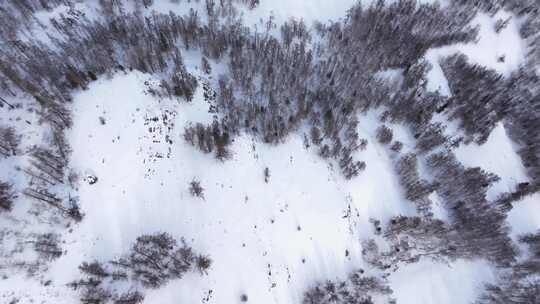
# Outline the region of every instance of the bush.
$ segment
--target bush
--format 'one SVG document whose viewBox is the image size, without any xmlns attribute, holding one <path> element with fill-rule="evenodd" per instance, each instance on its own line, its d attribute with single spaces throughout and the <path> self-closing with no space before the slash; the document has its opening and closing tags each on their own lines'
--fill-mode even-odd
<svg viewBox="0 0 540 304">
<path fill-rule="evenodd" d="M 204 199 L 204 189 L 201 185 L 200 181 L 193 179 L 189 184 L 189 189 L 190 193 L 192 196 Z"/>
</svg>

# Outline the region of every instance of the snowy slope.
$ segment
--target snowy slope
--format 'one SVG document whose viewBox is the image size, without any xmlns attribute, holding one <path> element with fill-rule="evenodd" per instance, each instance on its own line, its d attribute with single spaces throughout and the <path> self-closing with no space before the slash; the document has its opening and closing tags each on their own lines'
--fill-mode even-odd
<svg viewBox="0 0 540 304">
<path fill-rule="evenodd" d="M 142 233 L 166 231 L 177 237 L 184 237 L 196 250 L 210 254 L 214 262 L 208 276 L 189 275 L 147 295 L 146 303 L 175 303 L 179 300 L 191 303 L 210 297 L 210 303 L 234 303 L 245 292 L 255 303 L 299 303 L 304 291 L 315 282 L 345 277 L 348 272 L 362 266 L 360 240 L 372 236 L 370 217 L 384 221 L 395 215 L 414 215 L 414 207 L 404 199 L 385 147 L 379 146 L 374 137 L 374 113 L 361 118 L 360 135 L 369 139 L 368 149 L 359 156 L 369 164 L 366 171 L 358 178 L 348 182 L 312 151 L 305 149 L 300 136 L 292 136 L 286 144 L 275 147 L 262 144 L 246 136 L 239 137 L 233 145 L 234 159 L 222 163 L 187 146 L 180 137 L 187 122 L 209 121 L 211 117 L 203 100 L 197 97 L 192 104 L 174 100 L 158 100 L 144 92 L 150 76 L 134 72 L 126 75 L 116 74 L 111 80 L 103 79 L 93 84 L 90 89 L 77 95 L 75 103 L 75 124 L 68 134 L 73 146 L 72 165 L 81 175 L 92 174 L 99 178 L 94 186 L 81 181 L 79 190 L 81 206 L 86 215 L 85 220 L 66 237 L 67 253 L 53 264 L 49 275 L 59 287 L 77 278 L 79 264 L 87 260 L 110 260 L 126 252 L 135 238 Z M 450 281 L 426 280 L 434 287 L 426 292 L 452 293 L 462 281 L 481 282 L 485 267 L 470 262 L 470 267 L 459 262 L 453 273 L 462 279 Z M 395 275 L 397 297 L 418 283 L 407 279 L 410 268 L 406 267 Z M 192 197 L 188 191 L 188 183 L 195 177 L 205 189 L 204 199 Z M 421 302 L 415 302 L 406 295 L 400 303 L 432 303 L 427 293 Z M 266 166 L 271 170 L 269 183 L 264 182 L 263 171 Z M 66 304 L 75 300 L 75 295 L 70 291 Z M 468 300 L 473 298 L 472 291 L 462 296 Z M 442 271 L 449 266 L 436 264 L 429 267 L 442 267 Z M 172 144 L 164 142 L 167 135 L 172 139 Z M 101 125 L 99 117 L 104 117 L 105 124 Z"/>
<path fill-rule="evenodd" d="M 234 159 L 221 164 L 209 155 L 204 155 L 184 143 L 180 136 L 187 122 L 209 120 L 205 105 L 200 98 L 191 104 L 170 100 L 158 101 L 144 92 L 146 76 L 139 73 L 117 75 L 111 80 L 98 81 L 90 90 L 77 96 L 75 112 L 77 121 L 70 135 L 74 148 L 71 165 L 79 172 L 95 174 L 99 180 L 95 185 L 80 184 L 80 201 L 86 217 L 67 242 L 73 246 L 67 249 L 68 254 L 57 261 L 51 273 L 62 282 L 73 280 L 82 261 L 89 259 L 109 260 L 126 251 L 137 235 L 165 230 L 176 236 L 183 236 L 198 250 L 209 254 L 215 262 L 207 277 L 181 280 L 163 290 L 184 286 L 189 292 L 173 295 L 189 302 L 200 301 L 211 288 L 215 303 L 232 303 L 243 292 L 259 303 L 280 303 L 299 302 L 304 289 L 317 278 L 322 280 L 345 276 L 347 272 L 361 265 L 359 237 L 370 235 L 369 217 L 384 219 L 394 215 L 411 214 L 411 206 L 404 205 L 400 190 L 384 150 L 374 142 L 362 155 L 370 165 L 363 176 L 348 183 L 313 152 L 305 149 L 300 137 L 291 137 L 288 143 L 275 147 L 265 145 L 243 136 L 233 143 Z M 196 177 L 205 189 L 204 200 L 192 197 L 188 191 L 188 183 Z M 159 291 L 159 302 L 150 295 L 147 303 L 171 303 Z M 268 184 L 264 183 L 263 170 L 270 167 L 271 178 Z M 166 110 L 171 114 L 166 128 L 161 119 Z M 159 121 L 148 124 L 146 118 L 159 117 Z M 173 139 L 172 145 L 164 142 L 166 134 Z M 105 117 L 106 125 L 100 125 L 99 116 Z M 346 249 L 352 254 L 344 259 Z"/>
<path fill-rule="evenodd" d="M 431 91 L 439 91 L 442 95 L 449 96 L 451 95 L 446 79 L 439 63 L 441 59 L 459 52 L 465 54 L 472 63 L 484 66 L 488 68 L 493 69 L 505 76 L 518 69 L 520 65 L 524 62 L 526 51 L 526 43 L 520 38 L 519 31 L 519 22 L 518 17 L 506 11 L 499 11 L 493 16 L 483 13 L 478 13 L 475 18 L 471 21 L 471 26 L 475 26 L 479 28 L 478 37 L 478 41 L 473 43 L 461 44 L 456 44 L 428 50 L 425 56 L 426 60 L 432 65 L 432 69 L 428 73 L 428 81 L 427 88 Z M 495 29 L 495 25 L 498 20 L 509 20 L 508 25 L 497 33 Z"/>
</svg>

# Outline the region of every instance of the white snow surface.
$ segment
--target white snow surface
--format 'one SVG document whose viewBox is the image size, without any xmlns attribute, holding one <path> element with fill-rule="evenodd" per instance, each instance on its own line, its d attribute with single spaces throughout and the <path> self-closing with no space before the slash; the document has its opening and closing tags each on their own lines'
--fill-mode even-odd
<svg viewBox="0 0 540 304">
<path fill-rule="evenodd" d="M 182 237 L 198 252 L 211 255 L 213 263 L 208 275 L 190 274 L 161 288 L 147 292 L 145 303 L 195 303 L 207 298 L 210 303 L 236 303 L 243 292 L 255 303 L 300 303 L 305 290 L 317 282 L 345 277 L 352 270 L 363 267 L 360 240 L 372 236 L 370 217 L 384 221 L 397 214 L 415 215 L 413 204 L 404 200 L 387 148 L 379 145 L 374 138 L 376 126 L 374 115 L 361 116 L 360 136 L 369 140 L 368 148 L 358 156 L 368 164 L 366 171 L 356 179 L 347 181 L 314 151 L 304 149 L 301 136 L 293 135 L 283 144 L 276 146 L 263 144 L 246 135 L 237 137 L 232 147 L 234 155 L 232 160 L 220 162 L 188 145 L 182 139 L 183 127 L 190 122 L 210 122 L 212 118 L 199 89 L 192 103 L 167 99 L 159 100 L 145 92 L 152 78 L 136 71 L 128 74 L 117 73 L 110 79 L 101 79 L 91 84 L 89 89 L 76 95 L 74 105 L 74 126 L 67 134 L 73 149 L 71 165 L 81 176 L 79 187 L 80 203 L 86 218 L 64 237 L 66 254 L 52 264 L 43 279 L 52 279 L 53 283 L 47 287 L 37 284 L 30 285 L 28 289 L 15 290 L 8 287 L 21 281 L 21 276 L 12 276 L 0 290 L 0 295 L 18 295 L 24 304 L 32 299 L 52 300 L 56 303 L 75 303 L 78 295 L 64 285 L 78 278 L 78 265 L 84 261 L 108 261 L 128 252 L 131 245 L 139 234 L 167 231 L 178 239 Z M 449 295 L 459 286 L 457 280 L 427 281 L 432 287 L 414 291 L 426 299 L 444 289 Z M 462 277 L 459 283 L 480 281 L 485 270 L 480 266 L 465 267 L 458 263 L 453 273 Z M 407 266 L 392 279 L 398 286 L 396 297 L 409 304 L 406 291 L 416 285 L 400 274 L 409 271 Z M 191 197 L 187 184 L 194 178 L 199 179 L 205 190 L 203 199 Z M 81 179 L 87 174 L 98 176 L 98 183 L 90 185 Z M 271 175 L 269 183 L 264 183 L 263 170 L 269 166 Z M 398 133 L 398 137 L 406 143 L 406 135 Z M 472 294 L 464 294 L 466 300 L 473 300 Z M 165 142 L 167 135 L 173 144 Z M 101 124 L 99 117 L 103 117 L 105 124 Z"/>
<path fill-rule="evenodd" d="M 479 290 L 483 290 L 483 284 L 495 281 L 495 276 L 490 265 L 483 261 L 462 261 L 460 260 L 448 265 L 427 261 L 423 261 L 405 266 L 400 269 L 390 277 L 390 283 L 394 290 L 394 295 L 400 304 L 440 304 L 471 303 L 476 299 Z"/>
<path fill-rule="evenodd" d="M 519 157 L 515 151 L 514 145 L 508 136 L 502 123 L 498 123 L 488 138 L 487 142 L 481 145 L 475 143 L 471 143 L 467 145 L 459 145 L 461 146 L 453 151 L 460 162 L 467 167 L 480 167 L 489 172 L 497 174 L 501 179 L 490 187 L 487 193 L 487 199 L 494 199 L 501 193 L 514 191 L 515 187 L 520 183 L 529 181 L 524 167 Z"/>
<path fill-rule="evenodd" d="M 540 194 L 536 193 L 537 194 L 531 195 L 526 197 L 522 200 L 513 204 L 513 209 L 509 212 L 508 216 L 508 220 L 511 224 L 511 236 L 517 240 L 519 236 L 525 234 L 530 233 L 534 233 L 540 230 Z"/>
<path fill-rule="evenodd" d="M 149 296 L 148 303 L 172 303 L 180 298 L 190 303 L 201 300 L 211 288 L 215 303 L 233 303 L 243 291 L 256 303 L 299 303 L 304 290 L 318 278 L 322 280 L 344 276 L 352 269 L 361 265 L 359 236 L 371 234 L 369 217 L 383 219 L 400 214 L 413 214 L 411 206 L 403 205 L 400 189 L 384 150 L 373 142 L 365 153 L 368 168 L 363 176 L 348 183 L 312 151 L 305 150 L 300 136 L 292 136 L 287 143 L 277 146 L 264 145 L 246 136 L 238 137 L 233 145 L 234 159 L 222 163 L 186 144 L 181 137 L 184 125 L 192 121 L 208 122 L 212 119 L 200 97 L 191 104 L 172 100 L 158 100 L 143 93 L 144 82 L 149 77 L 138 72 L 96 82 L 89 90 L 76 96 L 75 124 L 69 135 L 73 148 L 72 165 L 78 172 L 95 174 L 99 179 L 93 186 L 82 182 L 79 189 L 81 206 L 87 216 L 68 240 L 67 256 L 58 260 L 51 272 L 58 280 L 72 281 L 78 273 L 77 267 L 82 261 L 95 258 L 106 261 L 126 252 L 137 236 L 143 233 L 166 231 L 177 237 L 184 237 L 196 250 L 210 255 L 214 262 L 208 276 L 194 276 L 175 282 L 163 290 L 175 290 L 169 297 L 158 291 L 156 297 Z M 192 197 L 188 191 L 188 184 L 195 177 L 205 189 L 204 200 Z M 263 170 L 269 166 L 271 175 L 268 185 L 264 182 Z M 163 125 L 163 113 L 170 111 L 168 123 L 170 130 Z M 159 117 L 159 121 L 145 125 L 145 117 Z M 164 143 L 166 134 L 172 138 L 173 144 Z M 99 116 L 105 117 L 106 125 L 100 125 Z M 349 250 L 350 256 L 345 259 L 345 250 Z M 160 152 L 164 158 L 155 157 Z M 155 127 L 154 134 L 148 131 Z"/>
<path fill-rule="evenodd" d="M 478 13 L 476 17 L 471 21 L 471 26 L 479 26 L 478 39 L 475 43 L 457 44 L 431 49 L 425 54 L 425 59 L 431 63 L 432 67 L 427 76 L 428 81 L 427 86 L 428 90 L 433 91 L 438 91 L 443 95 L 450 96 L 451 94 L 447 81 L 441 68 L 439 62 L 443 58 L 458 53 L 462 53 L 466 55 L 471 63 L 481 65 L 494 70 L 505 76 L 518 69 L 520 65 L 524 62 L 526 54 L 526 42 L 522 40 L 519 34 L 519 23 L 516 16 L 502 9 L 493 16 L 483 13 Z M 509 24 L 498 33 L 495 30 L 495 23 L 499 20 L 506 20 L 510 18 Z M 499 60 L 504 55 L 504 61 Z"/>
</svg>

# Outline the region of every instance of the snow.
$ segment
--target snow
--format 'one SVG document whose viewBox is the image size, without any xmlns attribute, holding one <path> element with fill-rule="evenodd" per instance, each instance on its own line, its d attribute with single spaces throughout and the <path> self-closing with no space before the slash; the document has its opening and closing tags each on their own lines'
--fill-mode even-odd
<svg viewBox="0 0 540 304">
<path fill-rule="evenodd" d="M 460 145 L 460 147 L 454 150 L 456 156 L 459 161 L 467 167 L 480 167 L 489 172 L 497 174 L 501 179 L 490 187 L 487 193 L 487 199 L 495 199 L 497 195 L 506 192 L 513 192 L 518 183 L 529 181 L 525 169 L 522 164 L 521 160 L 515 151 L 512 141 L 508 136 L 502 123 L 498 123 L 490 135 L 486 143 L 479 145 L 475 143 L 471 143 L 467 145 Z"/>
<path fill-rule="evenodd" d="M 74 303 L 72 302 L 61 302 L 63 291 L 53 288 L 53 286 L 48 287 L 43 285 L 44 282 L 30 279 L 24 275 L 18 274 L 7 279 L 3 278 L 0 281 L 0 303 L 4 303 L 8 304 L 15 303 L 20 304 L 39 303 Z M 17 302 L 12 302 L 16 297 L 19 301 Z M 51 299 L 54 299 L 54 302 L 46 302 Z M 42 301 L 37 301 L 38 298 Z M 55 301 L 59 299 L 59 302 Z"/>
<path fill-rule="evenodd" d="M 478 13 L 476 17 L 471 21 L 471 26 L 479 26 L 478 39 L 475 43 L 459 44 L 430 49 L 425 55 L 425 59 L 431 63 L 432 67 L 427 76 L 428 81 L 427 85 L 428 91 L 439 91 L 440 95 L 451 96 L 447 81 L 441 68 L 439 62 L 443 58 L 459 52 L 465 54 L 471 63 L 478 64 L 494 70 L 506 77 L 519 68 L 520 65 L 524 62 L 526 54 L 526 42 L 521 39 L 519 32 L 519 23 L 516 16 L 509 12 L 501 10 L 493 16 L 483 13 Z M 495 30 L 495 23 L 499 20 L 506 20 L 511 18 L 507 26 L 498 33 Z M 504 56 L 504 61 L 500 61 L 501 56 Z"/>
<path fill-rule="evenodd" d="M 449 264 L 437 263 L 427 260 L 423 260 L 417 263 L 408 265 L 401 268 L 395 273 L 390 276 L 390 283 L 393 288 L 394 292 L 393 296 L 397 299 L 399 304 L 438 304 L 473 303 L 482 287 L 484 283 L 494 282 L 495 277 L 491 269 L 490 265 L 483 261 L 467 261 L 459 260 Z"/>
<path fill-rule="evenodd" d="M 247 24 L 255 24 L 259 23 L 261 19 L 266 20 L 269 16 L 273 16 L 276 23 L 281 24 L 292 18 L 302 19 L 308 26 L 312 25 L 316 20 L 325 23 L 330 20 L 336 21 L 344 17 L 348 9 L 358 1 L 354 0 L 339 0 L 335 1 L 319 0 L 312 0 L 308 1 L 300 0 L 274 0 L 272 1 L 261 1 L 258 7 L 254 10 L 246 11 L 244 17 Z"/>
<path fill-rule="evenodd" d="M 369 6 L 376 2 L 375 0 L 308 0 L 273 0 L 271 1 L 260 1 L 260 3 L 254 10 L 245 10 L 243 16 L 246 24 L 262 26 L 269 16 L 273 16 L 273 22 L 279 25 L 285 22 L 291 18 L 300 19 L 304 21 L 310 27 L 314 22 L 319 21 L 323 23 L 330 21 L 337 21 L 344 18 L 351 7 L 360 1 L 363 6 Z M 442 1 L 432 0 L 418 0 L 419 3 L 437 3 L 445 4 L 446 0 Z M 385 2 L 390 3 L 395 1 L 391 0 Z"/>
<path fill-rule="evenodd" d="M 209 297 L 210 303 L 235 303 L 244 292 L 255 303 L 299 303 L 304 291 L 318 281 L 345 277 L 348 272 L 363 266 L 360 240 L 372 236 L 370 217 L 384 221 L 395 215 L 415 215 L 414 205 L 405 200 L 394 172 L 392 158 L 388 147 L 378 144 L 375 137 L 378 113 L 369 112 L 360 116 L 359 135 L 369 141 L 368 148 L 356 156 L 367 163 L 367 169 L 356 179 L 345 181 L 337 169 L 303 146 L 302 136 L 293 135 L 283 144 L 276 146 L 263 144 L 246 135 L 238 137 L 232 145 L 233 159 L 221 162 L 184 143 L 181 136 L 184 125 L 192 121 L 209 122 L 212 118 L 198 91 L 192 104 L 181 100 L 159 99 L 145 93 L 152 77 L 136 72 L 127 74 L 117 73 L 110 79 L 100 79 L 74 98 L 74 128 L 67 133 L 74 150 L 70 165 L 82 175 L 89 173 L 98 176 L 98 183 L 91 185 L 82 181 L 79 187 L 80 203 L 86 217 L 70 234 L 65 236 L 67 254 L 54 262 L 48 274 L 59 287 L 77 278 L 80 262 L 96 259 L 106 261 L 126 253 L 137 235 L 165 230 L 177 238 L 184 237 L 195 250 L 210 255 L 214 262 L 208 275 L 191 274 L 162 288 L 148 293 L 146 303 L 197 302 Z M 407 291 L 421 294 L 422 303 L 449 303 L 450 296 L 466 281 L 468 287 L 483 280 L 480 275 L 487 270 L 482 264 L 457 262 L 450 271 L 443 265 L 423 263 L 403 268 L 391 276 L 399 303 L 412 303 Z M 205 189 L 204 199 L 191 197 L 187 185 L 195 177 Z M 74 301 L 75 294 L 69 290 L 58 303 Z M 472 287 L 462 293 L 463 304 L 472 298 Z M 433 287 L 423 294 L 415 288 L 427 282 Z M 271 170 L 269 183 L 264 182 L 263 171 L 266 166 Z M 396 135 L 407 144 L 410 140 L 404 132 Z M 167 135 L 174 140 L 172 144 L 164 142 Z M 162 118 L 164 113 L 168 113 L 167 127 Z M 160 117 L 149 124 L 147 118 Z M 99 116 L 104 117 L 105 125 L 100 124 Z M 429 302 L 432 297 L 440 302 Z"/>
<path fill-rule="evenodd" d="M 511 225 L 511 230 L 510 234 L 516 240 L 520 235 L 528 233 L 533 233 L 537 232 L 540 228 L 540 194 L 537 193 L 526 197 L 522 200 L 514 203 L 512 210 L 508 214 L 507 220 Z"/>
<path fill-rule="evenodd" d="M 239 136 L 233 144 L 234 158 L 223 163 L 186 145 L 181 136 L 184 126 L 191 121 L 210 122 L 212 117 L 207 112 L 207 105 L 197 96 L 191 104 L 176 100 L 159 100 L 143 92 L 150 76 L 135 72 L 126 75 L 117 73 L 112 79 L 97 80 L 89 89 L 75 96 L 74 127 L 69 132 L 69 139 L 74 149 L 70 164 L 81 176 L 90 173 L 98 176 L 98 183 L 91 185 L 81 182 L 79 190 L 80 203 L 86 217 L 67 239 L 67 254 L 54 263 L 50 272 L 60 285 L 76 278 L 78 265 L 85 260 L 97 258 L 106 261 L 124 253 L 139 234 L 166 231 L 179 238 L 183 236 L 197 251 L 209 254 L 214 262 L 208 276 L 187 277 L 149 296 L 149 303 L 172 303 L 179 299 L 189 302 L 200 301 L 211 288 L 214 303 L 232 303 L 244 292 L 256 303 L 286 303 L 299 302 L 304 290 L 316 280 L 344 277 L 348 272 L 362 264 L 359 238 L 371 235 L 370 217 L 386 220 L 393 215 L 414 213 L 413 206 L 404 201 L 385 147 L 378 145 L 373 137 L 372 122 L 366 117 L 359 128 L 361 137 L 367 137 L 370 143 L 367 150 L 358 155 L 367 162 L 367 170 L 358 178 L 346 183 L 339 171 L 333 169 L 313 151 L 304 148 L 301 136 L 291 136 L 285 144 L 274 146 L 262 144 L 247 136 Z M 196 177 L 205 189 L 204 199 L 191 197 L 187 184 Z M 162 117 L 166 110 L 169 114 L 168 129 L 161 119 L 148 125 L 146 118 Z M 263 169 L 269 167 L 271 176 L 268 185 L 264 182 Z M 186 290 L 168 299 L 167 290 Z M 173 140 L 172 145 L 164 142 L 167 135 Z M 106 124 L 100 125 L 99 116 L 104 118 Z M 149 133 L 149 127 L 155 127 L 155 133 Z M 345 258 L 346 249 L 351 253 Z"/>
</svg>

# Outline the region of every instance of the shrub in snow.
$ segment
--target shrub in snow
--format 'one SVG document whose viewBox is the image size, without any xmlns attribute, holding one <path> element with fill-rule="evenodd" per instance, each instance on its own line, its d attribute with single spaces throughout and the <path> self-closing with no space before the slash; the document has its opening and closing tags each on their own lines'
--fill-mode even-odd
<svg viewBox="0 0 540 304">
<path fill-rule="evenodd" d="M 368 144 L 368 140 L 366 139 L 360 139 L 360 141 L 358 147 L 359 150 L 362 151 L 366 149 Z"/>
<path fill-rule="evenodd" d="M 500 33 L 503 29 L 507 27 L 510 22 L 512 18 L 513 17 L 509 17 L 505 19 L 498 19 L 495 23 L 494 28 L 496 33 Z"/>
<path fill-rule="evenodd" d="M 268 183 L 269 181 L 270 175 L 270 171 L 268 167 L 265 167 L 264 172 L 264 179 L 265 183 Z"/>
<path fill-rule="evenodd" d="M 403 146 L 403 143 L 399 141 L 395 141 L 391 146 L 391 150 L 395 152 L 400 152 Z"/>
<path fill-rule="evenodd" d="M 208 271 L 212 263 L 212 261 L 209 256 L 204 255 L 200 255 L 195 258 L 195 263 L 196 267 L 201 274 L 207 274 Z"/>
<path fill-rule="evenodd" d="M 193 179 L 189 184 L 189 191 L 192 196 L 205 199 L 204 198 L 204 188 L 201 186 L 200 181 Z"/>
</svg>

